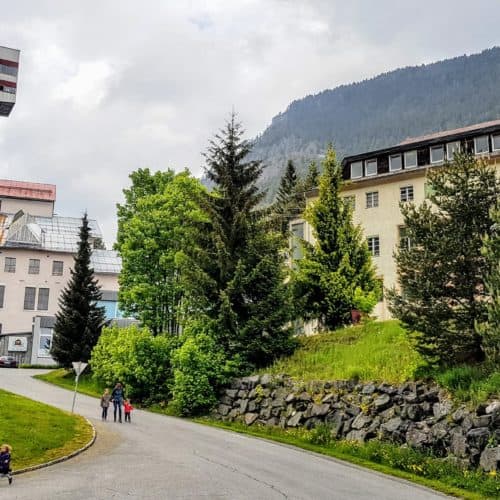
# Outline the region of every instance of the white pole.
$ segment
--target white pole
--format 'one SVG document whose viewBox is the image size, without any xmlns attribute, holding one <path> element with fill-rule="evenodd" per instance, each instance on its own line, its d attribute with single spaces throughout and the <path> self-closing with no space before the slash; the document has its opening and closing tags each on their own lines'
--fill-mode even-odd
<svg viewBox="0 0 500 500">
<path fill-rule="evenodd" d="M 73 398 L 71 413 L 74 413 L 74 409 L 75 405 L 77 391 L 79 376 L 79 374 L 77 374 L 75 378 L 75 388 Z"/>
</svg>

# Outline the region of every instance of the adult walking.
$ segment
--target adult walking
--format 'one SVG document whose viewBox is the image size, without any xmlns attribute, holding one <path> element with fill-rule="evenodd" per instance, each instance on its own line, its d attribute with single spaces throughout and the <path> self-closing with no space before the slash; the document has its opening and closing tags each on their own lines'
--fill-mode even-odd
<svg viewBox="0 0 500 500">
<path fill-rule="evenodd" d="M 117 417 L 117 412 L 119 419 L 119 423 L 122 423 L 122 406 L 125 398 L 125 394 L 123 386 L 119 381 L 115 386 L 111 394 L 111 399 L 113 403 L 114 409 L 114 420 L 116 423 Z"/>
</svg>

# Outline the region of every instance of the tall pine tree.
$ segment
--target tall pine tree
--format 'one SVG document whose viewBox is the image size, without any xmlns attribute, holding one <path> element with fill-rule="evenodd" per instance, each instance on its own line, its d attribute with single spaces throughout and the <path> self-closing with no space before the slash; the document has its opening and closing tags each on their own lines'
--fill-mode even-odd
<svg viewBox="0 0 500 500">
<path fill-rule="evenodd" d="M 352 207 L 344 203 L 340 195 L 342 185 L 341 168 L 336 158 L 334 148 L 328 147 L 319 184 L 319 199 L 306 212 L 306 219 L 312 226 L 315 238 L 315 244 L 304 244 L 304 258 L 297 261 L 297 271 L 294 278 L 295 299 L 301 311 L 303 318 L 309 320 L 318 320 L 321 328 L 333 329 L 350 321 L 352 309 L 359 309 L 369 313 L 377 301 L 380 293 L 380 284 L 376 278 L 373 264 L 366 243 L 363 239 L 360 228 L 352 223 Z"/>
<path fill-rule="evenodd" d="M 417 349 L 430 363 L 438 365 L 451 365 L 463 362 L 483 361 L 484 355 L 481 336 L 475 329 L 476 324 L 486 321 L 487 309 L 485 279 L 488 269 L 487 260 L 481 252 L 484 236 L 491 236 L 494 225 L 490 211 L 498 202 L 499 185 L 494 169 L 470 154 L 462 153 L 455 155 L 453 163 L 430 171 L 427 178 L 432 190 L 428 200 L 418 207 L 412 204 L 402 205 L 401 210 L 403 215 L 406 235 L 411 243 L 410 247 L 400 247 L 396 255 L 399 289 L 393 289 L 388 294 L 393 314 L 403 322 L 413 338 Z"/>
<path fill-rule="evenodd" d="M 305 200 L 304 193 L 299 192 L 299 183 L 295 167 L 292 160 L 289 160 L 284 174 L 281 180 L 274 205 L 272 208 L 273 216 L 276 222 L 276 226 L 285 237 L 289 232 L 289 223 L 292 218 L 300 216 L 305 206 Z"/>
<path fill-rule="evenodd" d="M 56 315 L 51 353 L 54 359 L 62 366 L 71 367 L 72 361 L 79 361 L 88 362 L 92 349 L 96 345 L 105 321 L 104 308 L 97 306 L 97 301 L 101 300 L 101 293 L 97 281 L 93 275 L 93 270 L 90 266 L 91 248 L 89 242 L 90 231 L 86 212 L 81 225 L 79 236 L 78 252 L 74 259 L 74 266 L 70 271 L 71 277 L 67 285 L 64 289 L 59 300 L 59 310 Z"/>
<path fill-rule="evenodd" d="M 211 229 L 208 234 L 200 234 L 200 246 L 206 248 L 206 259 L 199 259 L 205 275 L 210 277 L 200 289 L 206 296 L 206 312 L 217 323 L 218 341 L 229 357 L 237 356 L 250 366 L 261 366 L 290 351 L 293 345 L 290 329 L 285 326 L 290 318 L 291 306 L 289 288 L 285 281 L 283 249 L 283 238 L 275 232 L 269 231 L 266 216 L 257 208 L 264 195 L 256 185 L 263 170 L 260 161 L 247 161 L 246 158 L 250 151 L 250 144 L 242 138 L 243 130 L 233 114 L 226 126 L 210 143 L 206 156 L 207 176 L 214 184 L 214 192 L 206 196 L 205 207 L 210 220 Z"/>
</svg>

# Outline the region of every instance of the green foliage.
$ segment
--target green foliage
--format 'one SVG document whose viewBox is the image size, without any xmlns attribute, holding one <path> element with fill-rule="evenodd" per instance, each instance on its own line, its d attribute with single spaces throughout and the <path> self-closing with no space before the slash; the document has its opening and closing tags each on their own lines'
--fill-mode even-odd
<svg viewBox="0 0 500 500">
<path fill-rule="evenodd" d="M 396 254 L 400 291 L 393 289 L 388 294 L 393 314 L 401 319 L 411 334 L 417 349 L 431 364 L 444 366 L 473 361 L 481 361 L 484 357 L 482 338 L 475 330 L 475 324 L 485 322 L 487 311 L 486 290 L 484 280 L 488 267 L 486 259 L 481 253 L 484 236 L 491 235 L 493 224 L 489 211 L 497 202 L 500 187 L 493 168 L 466 153 L 456 154 L 452 164 L 431 170 L 428 175 L 432 189 L 429 202 L 425 201 L 419 208 L 412 204 L 401 205 L 406 233 L 412 243 L 410 248 L 400 247 Z"/>
<path fill-rule="evenodd" d="M 218 401 L 216 395 L 219 387 L 227 381 L 229 377 L 235 373 L 238 367 L 236 360 L 229 362 L 221 348 L 217 343 L 209 327 L 203 326 L 199 323 L 195 323 L 187 329 L 183 344 L 173 353 L 172 360 L 174 379 L 172 388 L 173 398 L 171 406 L 181 414 L 187 416 L 199 414 L 208 410 Z"/>
<path fill-rule="evenodd" d="M 92 352 L 90 363 L 94 378 L 101 384 L 111 387 L 118 381 L 122 382 L 126 388 L 127 396 L 136 400 L 148 402 L 167 399 L 170 393 L 169 388 L 172 376 L 171 359 L 172 352 L 179 344 L 178 337 L 153 336 L 147 328 L 140 329 L 135 325 L 124 328 L 120 328 L 116 326 L 104 329 L 99 341 Z"/>
<path fill-rule="evenodd" d="M 92 350 L 98 340 L 105 321 L 104 308 L 97 306 L 97 301 L 101 300 L 101 295 L 97 280 L 93 277 L 93 270 L 90 266 L 91 248 L 89 242 L 90 231 L 88 223 L 87 215 L 85 212 L 80 230 L 78 252 L 74 259 L 74 265 L 70 272 L 71 277 L 61 294 L 59 301 L 59 309 L 56 315 L 51 353 L 58 364 L 70 368 L 73 361 L 88 361 Z"/>
<path fill-rule="evenodd" d="M 215 323 L 213 331 L 218 343 L 228 358 L 240 356 L 247 365 L 262 366 L 279 356 L 292 350 L 291 330 L 286 326 L 291 316 L 291 305 L 289 287 L 285 279 L 283 239 L 279 234 L 269 230 L 265 212 L 257 209 L 264 194 L 255 186 L 263 170 L 259 161 L 245 161 L 250 151 L 250 144 L 242 139 L 243 131 L 234 114 L 224 130 L 211 141 L 206 155 L 208 179 L 215 184 L 213 192 L 205 196 L 204 206 L 210 222 L 207 232 L 198 232 L 198 247 L 203 249 L 197 261 L 193 263 L 195 281 L 192 290 L 198 292 L 197 306 Z"/>
<path fill-rule="evenodd" d="M 161 333 L 178 334 L 180 325 L 185 318 L 186 290 L 184 279 L 183 265 L 186 259 L 186 253 L 192 245 L 200 223 L 204 221 L 204 216 L 199 206 L 199 202 L 203 188 L 200 183 L 186 172 L 174 175 L 172 171 L 150 175 L 148 169 L 135 172 L 131 175 L 134 184 L 130 190 L 124 190 L 127 200 L 131 199 L 128 206 L 118 206 L 119 222 L 119 235 L 116 247 L 120 253 L 123 265 L 119 280 L 120 286 L 119 297 L 121 309 L 128 315 L 136 317 L 156 335 Z"/>
<path fill-rule="evenodd" d="M 75 389 L 75 374 L 73 370 L 61 368 L 45 373 L 35 375 L 32 377 L 44 381 L 72 391 Z M 100 397 L 104 391 L 106 385 L 96 380 L 88 368 L 79 377 L 77 392 L 94 397 Z"/>
<path fill-rule="evenodd" d="M 334 151 L 330 146 L 323 164 L 323 173 L 320 179 L 319 200 L 306 211 L 306 218 L 314 230 L 315 244 L 304 244 L 304 258 L 297 261 L 297 271 L 294 277 L 295 298 L 304 319 L 319 319 L 321 326 L 332 329 L 350 322 L 351 309 L 362 308 L 369 313 L 377 301 L 380 291 L 380 285 L 377 279 L 367 245 L 362 238 L 361 229 L 353 224 L 351 208 L 342 201 L 340 194 L 342 187 L 341 169 Z"/>
<path fill-rule="evenodd" d="M 486 236 L 484 240 L 483 253 L 486 259 L 487 265 L 487 270 L 485 276 L 485 283 L 488 294 L 487 303 L 487 320 L 480 324 L 476 324 L 476 328 L 478 332 L 482 337 L 482 343 L 487 359 L 492 363 L 500 367 L 500 209 L 498 206 L 493 209 L 491 214 L 494 224 L 491 236 Z"/>
<path fill-rule="evenodd" d="M 285 373 L 297 379 L 306 381 L 319 380 L 339 380 L 357 378 L 363 381 L 377 380 L 392 383 L 399 383 L 412 378 L 416 370 L 423 365 L 422 359 L 412 348 L 406 334 L 397 321 L 376 322 L 371 321 L 360 325 L 349 327 L 318 335 L 299 338 L 300 346 L 291 357 L 281 359 L 265 369 L 265 373 Z"/>
<path fill-rule="evenodd" d="M 36 465 L 58 458 L 63 457 L 77 450 L 89 442 L 92 437 L 92 428 L 83 417 L 67 413 L 48 405 L 34 401 L 6 391 L 0 390 L 0 438 L 1 444 L 6 442 L 13 447 L 12 460 L 12 466 L 13 470 Z"/>
</svg>

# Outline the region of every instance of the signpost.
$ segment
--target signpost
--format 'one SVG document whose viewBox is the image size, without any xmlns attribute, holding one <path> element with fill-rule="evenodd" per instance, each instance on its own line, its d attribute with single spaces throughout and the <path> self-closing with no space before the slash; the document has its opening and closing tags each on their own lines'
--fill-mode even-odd
<svg viewBox="0 0 500 500">
<path fill-rule="evenodd" d="M 75 372 L 75 387 L 71 411 L 73 414 L 75 405 L 77 390 L 79 377 L 82 372 L 84 371 L 88 364 L 88 363 L 83 362 L 79 361 L 74 361 L 76 362 L 72 362 L 73 368 Z"/>
</svg>

